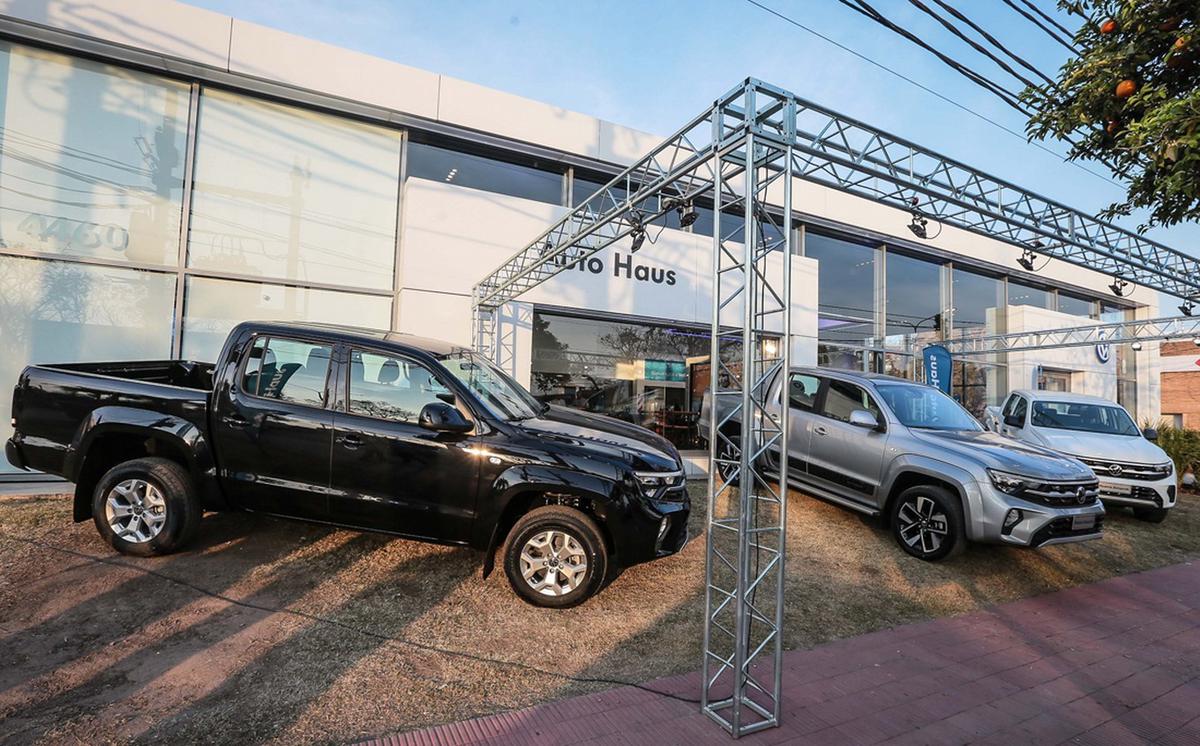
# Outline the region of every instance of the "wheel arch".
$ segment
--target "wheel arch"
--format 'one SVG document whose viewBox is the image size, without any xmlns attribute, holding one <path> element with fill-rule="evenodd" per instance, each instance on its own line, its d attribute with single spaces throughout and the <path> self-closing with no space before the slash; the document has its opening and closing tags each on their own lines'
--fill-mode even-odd
<svg viewBox="0 0 1200 746">
<path fill-rule="evenodd" d="M 974 513 L 971 509 L 969 491 L 966 487 L 971 478 L 966 472 L 948 464 L 913 460 L 898 464 L 891 475 L 887 485 L 885 502 L 882 507 L 882 519 L 885 526 L 890 525 L 892 507 L 897 497 L 912 486 L 929 485 L 945 488 L 959 499 L 968 533 L 971 534 L 971 520 Z"/>
<path fill-rule="evenodd" d="M 103 474 L 116 465 L 125 461 L 150 456 L 168 459 L 184 467 L 207 507 L 222 507 L 220 496 L 207 494 L 203 477 L 216 469 L 203 431 L 193 423 L 181 417 L 127 407 L 102 407 L 93 411 L 81 426 L 69 448 L 66 461 L 66 475 L 75 482 L 73 517 L 77 523 L 92 518 L 92 493 Z"/>
</svg>

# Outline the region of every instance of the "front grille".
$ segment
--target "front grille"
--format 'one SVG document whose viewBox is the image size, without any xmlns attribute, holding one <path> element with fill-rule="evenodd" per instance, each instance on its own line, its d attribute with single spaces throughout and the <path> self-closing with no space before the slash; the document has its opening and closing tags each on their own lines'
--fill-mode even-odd
<svg viewBox="0 0 1200 746">
<path fill-rule="evenodd" d="M 1084 463 L 1091 468 L 1099 478 L 1118 478 L 1134 480 L 1155 481 L 1165 478 L 1172 473 L 1172 467 L 1149 464 L 1140 464 L 1128 462 L 1089 458 L 1078 458 Z"/>
<path fill-rule="evenodd" d="M 1098 482 L 1094 479 L 1085 481 L 1059 482 L 1048 482 L 1027 487 L 1021 492 L 1021 497 L 1053 507 L 1074 507 L 1092 504 L 1099 498 Z"/>
<path fill-rule="evenodd" d="M 1035 547 L 1053 539 L 1092 535 L 1102 532 L 1104 516 L 1098 515 L 1093 527 L 1081 530 L 1072 530 L 1072 519 L 1068 517 L 1059 518 L 1051 521 L 1036 532 L 1031 539 L 1031 545 Z"/>
</svg>

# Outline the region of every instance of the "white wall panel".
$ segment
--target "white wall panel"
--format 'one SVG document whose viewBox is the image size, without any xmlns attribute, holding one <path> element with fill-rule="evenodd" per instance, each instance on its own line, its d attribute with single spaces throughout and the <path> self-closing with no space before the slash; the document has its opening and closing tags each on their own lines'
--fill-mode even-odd
<svg viewBox="0 0 1200 746">
<path fill-rule="evenodd" d="M 596 118 L 450 77 L 442 76 L 437 118 L 442 121 L 586 156 L 597 157 L 597 144 L 600 122 Z"/>
<path fill-rule="evenodd" d="M 234 18 L 229 49 L 229 71 L 243 74 L 431 119 L 437 115 L 439 75 L 387 60 L 319 42 Z"/>
</svg>

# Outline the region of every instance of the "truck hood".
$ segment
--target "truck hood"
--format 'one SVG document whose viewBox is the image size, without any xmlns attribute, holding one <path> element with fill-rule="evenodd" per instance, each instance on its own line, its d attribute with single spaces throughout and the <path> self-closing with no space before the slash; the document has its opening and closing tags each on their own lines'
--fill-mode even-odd
<svg viewBox="0 0 1200 746">
<path fill-rule="evenodd" d="M 962 459 L 980 464 L 986 467 L 1030 477 L 1049 480 L 1094 479 L 1093 471 L 1073 458 L 1067 457 L 1048 449 L 1023 443 L 988 431 L 947 431 L 910 429 L 914 437 L 953 453 Z"/>
<path fill-rule="evenodd" d="M 1125 463 L 1160 464 L 1170 460 L 1166 453 L 1159 447 L 1141 436 L 1125 436 L 1036 427 L 1033 431 L 1044 445 L 1055 450 L 1078 457 L 1118 461 Z"/>
<path fill-rule="evenodd" d="M 525 432 L 539 438 L 555 441 L 628 463 L 636 470 L 653 471 L 674 471 L 682 469 L 682 463 L 674 446 L 667 440 L 647 429 L 613 418 L 559 406 L 552 406 L 541 416 L 513 423 Z"/>
</svg>

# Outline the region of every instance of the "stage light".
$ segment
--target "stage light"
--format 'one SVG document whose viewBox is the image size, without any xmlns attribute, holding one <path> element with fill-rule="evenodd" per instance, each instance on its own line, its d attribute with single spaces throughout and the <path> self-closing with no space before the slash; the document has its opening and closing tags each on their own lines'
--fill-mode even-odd
<svg viewBox="0 0 1200 746">
<path fill-rule="evenodd" d="M 924 239 L 928 238 L 927 221 L 925 217 L 914 211 L 912 215 L 912 219 L 908 227 L 913 234 L 919 238 Z"/>
<path fill-rule="evenodd" d="M 1142 351 L 1143 347 L 1142 343 L 1138 341 L 1133 341 L 1130 346 L 1133 351 Z"/>
<path fill-rule="evenodd" d="M 1118 276 L 1114 278 L 1114 280 L 1109 286 L 1113 293 L 1119 297 L 1124 297 L 1129 284 L 1126 280 Z"/>
<path fill-rule="evenodd" d="M 1195 302 L 1188 300 L 1178 306 L 1179 309 L 1183 315 L 1191 317 L 1195 312 Z"/>
<path fill-rule="evenodd" d="M 1034 261 L 1037 256 L 1031 249 L 1025 249 L 1021 257 L 1017 261 L 1023 268 L 1030 272 L 1036 272 Z"/>
<path fill-rule="evenodd" d="M 632 242 L 631 249 L 631 253 L 636 253 L 642 246 L 646 238 L 646 231 L 639 225 L 630 234 Z"/>
<path fill-rule="evenodd" d="M 685 228 L 694 224 L 699 216 L 698 212 L 692 202 L 690 201 L 678 206 L 677 209 L 681 227 Z"/>
</svg>

